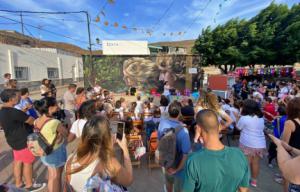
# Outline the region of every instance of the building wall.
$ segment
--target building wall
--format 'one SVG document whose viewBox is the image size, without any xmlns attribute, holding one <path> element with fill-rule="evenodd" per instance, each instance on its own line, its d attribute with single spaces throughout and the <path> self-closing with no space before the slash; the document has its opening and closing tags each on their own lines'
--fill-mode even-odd
<svg viewBox="0 0 300 192">
<path fill-rule="evenodd" d="M 70 80 L 79 80 L 83 78 L 83 64 L 81 56 L 77 56 L 70 54 L 64 54 L 64 52 L 58 51 L 55 49 L 48 48 L 44 50 L 43 49 L 27 48 L 4 44 L 0 44 L 0 84 L 3 84 L 3 73 L 11 73 L 13 78 L 15 78 L 15 67 L 28 67 L 29 70 L 28 75 L 28 80 L 19 80 L 20 84 L 26 85 L 35 84 L 45 78 L 49 78 L 47 68 L 58 68 L 58 78 L 52 79 L 59 84 L 65 82 L 70 82 Z"/>
</svg>

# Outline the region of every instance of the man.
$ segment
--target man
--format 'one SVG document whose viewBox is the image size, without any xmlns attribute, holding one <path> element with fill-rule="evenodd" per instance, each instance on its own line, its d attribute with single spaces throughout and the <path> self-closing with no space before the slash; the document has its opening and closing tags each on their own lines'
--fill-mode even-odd
<svg viewBox="0 0 300 192">
<path fill-rule="evenodd" d="M 242 88 L 242 84 L 240 80 L 239 80 L 237 77 L 236 82 L 232 87 L 233 89 L 235 99 L 236 98 L 240 98 L 240 93 Z"/>
<path fill-rule="evenodd" d="M 35 159 L 27 147 L 27 136 L 29 135 L 30 131 L 28 127 L 33 125 L 34 119 L 22 111 L 14 108 L 15 105 L 19 103 L 20 98 L 20 94 L 18 90 L 12 89 L 6 89 L 0 93 L 1 99 L 4 103 L 0 111 L 0 123 L 4 130 L 6 140 L 8 144 L 13 150 L 13 154 L 14 162 L 13 170 L 15 179 L 15 184 L 17 188 L 23 188 L 27 191 L 36 191 L 40 190 L 45 187 L 45 185 L 37 184 L 33 184 L 32 176 L 33 170 L 33 163 Z M 24 177 L 25 183 L 24 185 L 22 179 Z"/>
<path fill-rule="evenodd" d="M 7 88 L 8 88 L 8 84 L 10 79 L 11 79 L 11 74 L 9 73 L 5 73 L 4 76 L 4 87 Z"/>
<path fill-rule="evenodd" d="M 72 124 L 75 120 L 76 100 L 75 93 L 77 86 L 76 84 L 71 84 L 68 86 L 68 90 L 65 93 L 63 97 L 64 109 L 64 110 L 66 117 L 66 122 L 70 127 Z"/>
<path fill-rule="evenodd" d="M 183 189 L 184 192 L 214 191 L 218 192 L 234 192 L 238 191 L 243 192 L 247 191 L 249 184 L 250 177 L 247 159 L 239 149 L 225 146 L 222 143 L 219 139 L 219 129 L 220 125 L 217 116 L 213 110 L 206 109 L 199 112 L 196 117 L 197 126 L 196 127 L 196 131 L 200 136 L 200 140 L 203 140 L 204 149 L 190 155 L 187 160 L 185 168 L 185 175 Z"/>
<path fill-rule="evenodd" d="M 181 192 L 182 190 L 183 181 L 184 177 L 183 170 L 184 166 L 187 156 L 191 149 L 191 146 L 189 134 L 187 129 L 183 127 L 182 123 L 178 120 L 180 113 L 180 107 L 177 103 L 173 102 L 175 103 L 170 104 L 168 109 L 169 117 L 168 119 L 162 119 L 159 126 L 158 131 L 158 138 L 161 139 L 166 132 L 171 128 L 173 128 L 182 127 L 182 128 L 176 135 L 176 156 L 174 165 L 170 168 L 166 170 L 163 168 L 167 190 L 168 192 L 172 192 L 174 187 L 174 192 Z"/>
</svg>

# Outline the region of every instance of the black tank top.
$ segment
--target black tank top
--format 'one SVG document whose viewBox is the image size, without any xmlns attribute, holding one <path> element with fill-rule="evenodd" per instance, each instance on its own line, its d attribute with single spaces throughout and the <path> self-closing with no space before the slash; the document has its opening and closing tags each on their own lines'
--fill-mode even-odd
<svg viewBox="0 0 300 192">
<path fill-rule="evenodd" d="M 291 120 L 294 122 L 295 126 L 295 130 L 296 131 L 292 132 L 289 142 L 289 145 L 297 149 L 300 149 L 300 124 L 295 120 Z"/>
</svg>

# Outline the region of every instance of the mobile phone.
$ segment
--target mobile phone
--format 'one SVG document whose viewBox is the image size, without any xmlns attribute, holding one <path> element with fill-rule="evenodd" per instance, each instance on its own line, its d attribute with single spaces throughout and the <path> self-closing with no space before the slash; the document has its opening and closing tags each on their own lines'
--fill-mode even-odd
<svg viewBox="0 0 300 192">
<path fill-rule="evenodd" d="M 120 140 L 122 140 L 124 134 L 125 128 L 125 122 L 115 121 L 111 121 L 110 124 L 111 129 L 111 133 L 114 135 L 116 135 L 116 138 Z"/>
<path fill-rule="evenodd" d="M 117 132 L 116 137 L 118 140 L 122 140 L 124 135 L 125 127 L 125 123 L 123 122 L 118 122 L 117 127 Z"/>
</svg>

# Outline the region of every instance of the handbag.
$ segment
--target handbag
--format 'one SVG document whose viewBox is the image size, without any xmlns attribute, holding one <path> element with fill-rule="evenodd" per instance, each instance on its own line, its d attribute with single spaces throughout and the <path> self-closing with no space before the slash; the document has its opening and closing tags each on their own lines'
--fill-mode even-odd
<svg viewBox="0 0 300 192">
<path fill-rule="evenodd" d="M 28 135 L 27 140 L 27 146 L 30 152 L 35 156 L 36 156 L 40 157 L 48 155 L 52 153 L 57 137 L 58 134 L 56 133 L 55 137 L 52 143 L 48 143 L 47 139 L 41 134 L 41 131 L 46 124 L 48 122 L 53 119 L 47 119 L 43 124 L 40 130 Z M 36 127 L 35 130 L 38 130 Z"/>
<path fill-rule="evenodd" d="M 134 154 L 135 159 L 140 159 L 146 152 L 146 148 L 144 146 L 142 141 L 140 139 L 139 144 L 136 148 Z"/>
</svg>

